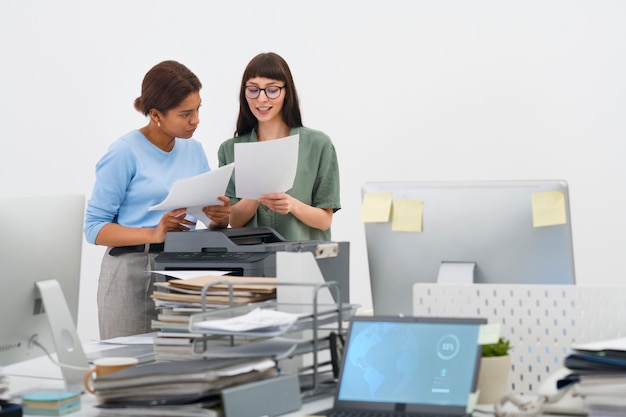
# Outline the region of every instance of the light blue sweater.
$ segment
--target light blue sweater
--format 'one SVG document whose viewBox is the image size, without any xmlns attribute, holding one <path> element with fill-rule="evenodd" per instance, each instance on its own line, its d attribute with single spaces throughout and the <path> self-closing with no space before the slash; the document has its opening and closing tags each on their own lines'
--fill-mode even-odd
<svg viewBox="0 0 626 417">
<path fill-rule="evenodd" d="M 133 130 L 112 143 L 108 150 L 96 165 L 96 179 L 92 194 L 87 204 L 84 233 L 87 241 L 93 245 L 99 232 L 106 223 L 115 223 L 130 227 L 156 227 L 165 211 L 148 211 L 149 207 L 157 204 L 164 200 L 175 181 L 200 174 L 210 170 L 207 159 L 201 144 L 197 140 L 176 138 L 175 147 L 169 152 L 165 152 L 154 145 L 138 130 Z"/>
</svg>

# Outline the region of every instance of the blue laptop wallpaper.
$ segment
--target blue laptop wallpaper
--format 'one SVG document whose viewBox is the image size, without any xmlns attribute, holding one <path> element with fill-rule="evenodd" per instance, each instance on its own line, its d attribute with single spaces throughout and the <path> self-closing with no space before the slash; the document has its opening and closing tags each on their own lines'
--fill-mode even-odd
<svg viewBox="0 0 626 417">
<path fill-rule="evenodd" d="M 428 409 L 441 405 L 465 408 L 469 396 L 475 389 L 481 349 L 478 340 L 480 324 L 487 322 L 480 319 L 436 320 L 409 318 L 405 319 L 394 317 L 389 319 L 379 318 L 360 318 L 352 321 L 343 358 L 342 370 L 335 405 L 343 403 L 352 405 L 395 404 L 404 404 L 407 410 L 414 404 L 417 410 L 424 406 Z"/>
</svg>

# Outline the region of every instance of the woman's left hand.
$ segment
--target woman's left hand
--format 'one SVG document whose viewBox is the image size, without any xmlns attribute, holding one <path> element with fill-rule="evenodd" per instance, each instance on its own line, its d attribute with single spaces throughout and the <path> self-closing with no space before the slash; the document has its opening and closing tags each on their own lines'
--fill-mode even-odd
<svg viewBox="0 0 626 417">
<path fill-rule="evenodd" d="M 229 223 L 230 207 L 230 198 L 223 196 L 219 196 L 218 199 L 223 203 L 220 205 L 216 205 L 203 207 L 202 210 L 207 217 L 212 221 L 211 225 L 207 226 L 218 227 L 227 227 Z"/>
<path fill-rule="evenodd" d="M 258 201 L 276 213 L 284 215 L 289 213 L 293 210 L 296 201 L 293 197 L 286 193 L 269 193 L 261 196 Z"/>
</svg>

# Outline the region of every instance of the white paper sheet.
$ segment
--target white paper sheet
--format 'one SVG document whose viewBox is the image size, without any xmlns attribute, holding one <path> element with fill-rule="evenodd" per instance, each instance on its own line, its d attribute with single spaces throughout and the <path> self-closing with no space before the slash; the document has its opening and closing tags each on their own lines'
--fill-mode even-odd
<svg viewBox="0 0 626 417">
<path fill-rule="evenodd" d="M 210 275 L 218 276 L 222 276 L 227 274 L 232 271 L 212 270 L 151 270 L 152 273 L 156 273 L 158 274 L 165 275 L 184 280 L 187 279 L 195 278 Z"/>
<path fill-rule="evenodd" d="M 285 192 L 292 188 L 296 173 L 298 158 L 299 134 L 280 139 L 259 142 L 239 143 L 234 144 L 234 151 L 237 168 L 235 177 L 236 195 L 239 198 L 259 199 L 263 194 Z"/>
<path fill-rule="evenodd" d="M 299 344 L 299 340 L 289 339 L 281 337 L 274 337 L 264 340 L 241 344 L 233 346 L 212 346 L 201 355 L 205 358 L 222 358 L 245 357 L 271 357 L 277 360 L 286 359 L 293 353 Z"/>
<path fill-rule="evenodd" d="M 187 208 L 187 213 L 192 216 L 201 221 L 206 225 L 210 224 L 210 220 L 202 211 L 202 207 L 213 205 L 221 205 L 222 203 L 217 197 L 225 195 L 226 189 L 234 168 L 234 163 L 232 163 L 199 175 L 179 180 L 174 183 L 167 197 L 160 203 L 149 208 L 150 211 L 157 210 L 173 210 L 179 208 Z"/>
<path fill-rule="evenodd" d="M 619 338 L 604 340 L 596 341 L 585 343 L 577 344 L 571 347 L 576 350 L 600 351 L 609 350 L 613 350 L 622 352 L 626 352 L 626 338 Z"/>
<path fill-rule="evenodd" d="M 275 367 L 276 365 L 275 361 L 268 359 L 264 359 L 257 362 L 230 366 L 216 370 L 216 374 L 220 376 L 230 376 L 237 375 L 253 371 L 261 372 L 268 369 Z"/>
<path fill-rule="evenodd" d="M 297 314 L 268 309 L 257 308 L 244 315 L 223 319 L 212 319 L 195 323 L 196 328 L 215 334 L 254 336 L 268 337 L 277 336 L 285 332 L 294 325 L 298 318 Z"/>
</svg>

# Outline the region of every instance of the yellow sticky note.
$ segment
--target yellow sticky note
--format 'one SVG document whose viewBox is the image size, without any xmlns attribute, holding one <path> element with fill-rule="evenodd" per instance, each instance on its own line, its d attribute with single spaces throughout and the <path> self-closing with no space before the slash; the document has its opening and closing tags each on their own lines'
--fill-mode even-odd
<svg viewBox="0 0 626 417">
<path fill-rule="evenodd" d="M 384 192 L 382 193 L 364 193 L 361 210 L 361 221 L 365 223 L 374 222 L 389 222 L 392 203 L 392 192 Z"/>
<path fill-rule="evenodd" d="M 419 200 L 401 199 L 397 199 L 393 202 L 392 215 L 392 231 L 418 232 L 422 232 L 423 218 L 423 201 Z"/>
<path fill-rule="evenodd" d="M 500 335 L 501 323 L 491 323 L 489 324 L 484 324 L 479 327 L 478 340 L 478 345 L 483 345 L 497 343 L 499 339 Z"/>
<path fill-rule="evenodd" d="M 540 227 L 567 224 L 565 200 L 563 193 L 556 191 L 550 191 L 548 192 L 534 193 L 532 196 L 532 215 L 533 227 Z"/>
</svg>

